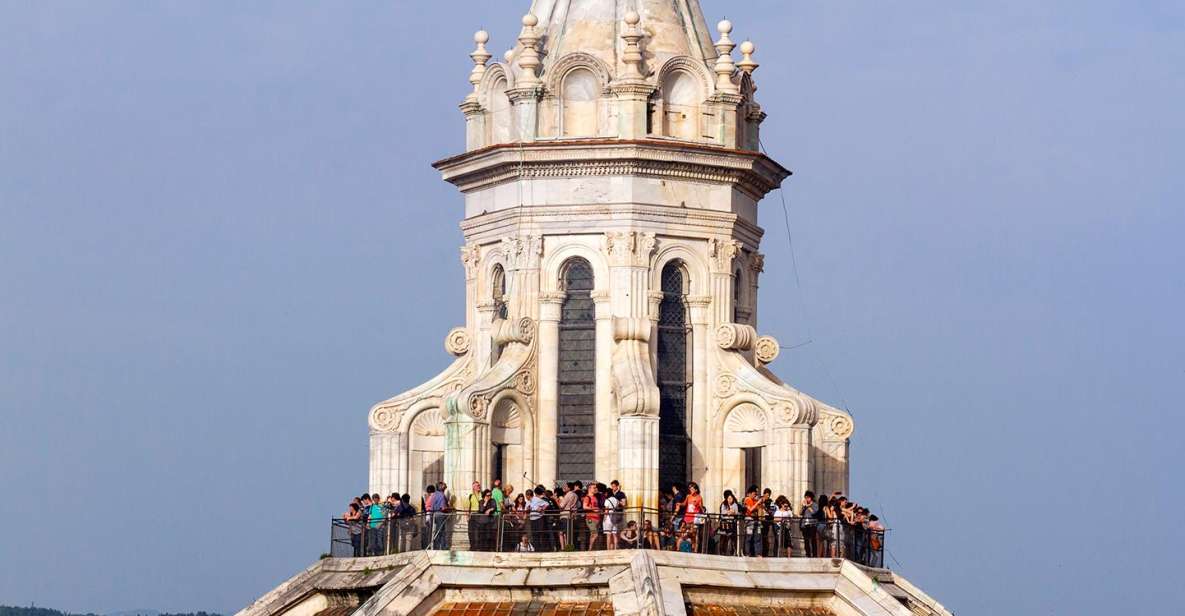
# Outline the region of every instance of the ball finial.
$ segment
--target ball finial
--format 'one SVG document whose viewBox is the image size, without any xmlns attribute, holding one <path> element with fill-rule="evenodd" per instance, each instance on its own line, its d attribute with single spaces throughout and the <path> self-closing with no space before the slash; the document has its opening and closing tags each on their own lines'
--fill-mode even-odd
<svg viewBox="0 0 1185 616">
<path fill-rule="evenodd" d="M 718 31 L 722 34 L 726 35 L 732 32 L 733 26 L 732 22 L 726 19 L 719 22 L 717 26 Z"/>
<path fill-rule="evenodd" d="M 752 55 L 755 51 L 755 45 L 750 41 L 744 41 L 740 46 L 740 50 L 742 54 L 748 55 Z"/>
<path fill-rule="evenodd" d="M 477 44 L 482 45 L 486 44 L 489 40 L 490 36 L 488 32 L 484 30 L 478 30 L 474 35 L 474 40 Z"/>
<path fill-rule="evenodd" d="M 524 15 L 522 19 L 522 24 L 526 27 L 535 27 L 538 23 L 538 19 L 533 13 L 529 13 Z"/>
<path fill-rule="evenodd" d="M 625 23 L 631 26 L 637 25 L 640 21 L 640 15 L 635 11 L 630 11 L 625 14 L 624 19 Z"/>
<path fill-rule="evenodd" d="M 503 59 L 505 63 L 510 64 L 514 57 L 514 49 L 509 49 L 503 54 Z"/>
</svg>

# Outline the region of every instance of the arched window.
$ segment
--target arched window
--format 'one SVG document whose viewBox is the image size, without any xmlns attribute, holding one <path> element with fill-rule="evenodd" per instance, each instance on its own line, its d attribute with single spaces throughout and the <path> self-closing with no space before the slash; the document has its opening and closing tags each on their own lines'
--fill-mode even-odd
<svg viewBox="0 0 1185 616">
<path fill-rule="evenodd" d="M 600 94 L 599 81 L 592 71 L 581 68 L 570 71 L 564 78 L 562 84 L 562 136 L 596 136 L 598 123 L 598 101 Z"/>
<path fill-rule="evenodd" d="M 559 482 L 592 479 L 595 473 L 595 389 L 596 341 L 595 306 L 590 294 L 595 285 L 592 266 L 585 259 L 573 258 L 564 264 L 561 275 L 565 296 L 561 309 L 559 336 L 557 460 L 556 478 Z"/>
<path fill-rule="evenodd" d="M 663 85 L 663 100 L 664 106 L 663 135 L 686 140 L 699 140 L 700 105 L 702 97 L 699 79 L 682 70 L 671 73 Z"/>
<path fill-rule="evenodd" d="M 506 143 L 513 141 L 512 119 L 510 102 L 507 93 L 508 84 L 505 78 L 499 78 L 490 89 L 491 124 L 490 129 L 491 144 Z"/>
<path fill-rule="evenodd" d="M 661 274 L 662 298 L 659 309 L 657 346 L 658 366 L 657 373 L 660 396 L 659 427 L 661 447 L 659 453 L 659 489 L 666 489 L 674 483 L 685 483 L 688 478 L 687 462 L 689 437 L 687 427 L 688 390 L 690 385 L 688 353 L 689 331 L 686 305 L 687 283 L 681 263 L 672 261 L 665 266 Z"/>
<path fill-rule="evenodd" d="M 500 265 L 495 265 L 491 273 L 490 286 L 491 300 L 493 304 L 492 321 L 508 319 L 507 288 L 504 268 Z M 500 359 L 501 349 L 496 343 L 491 342 L 490 361 L 491 366 Z"/>
<path fill-rule="evenodd" d="M 506 283 L 504 270 L 501 265 L 496 265 L 492 271 L 491 284 L 491 298 L 494 305 L 494 319 L 508 319 L 508 310 L 506 294 Z"/>
</svg>

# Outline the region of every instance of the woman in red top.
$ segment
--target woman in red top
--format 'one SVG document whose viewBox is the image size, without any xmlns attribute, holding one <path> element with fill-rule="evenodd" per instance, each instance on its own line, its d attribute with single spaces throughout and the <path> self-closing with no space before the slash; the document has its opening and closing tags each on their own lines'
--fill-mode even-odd
<svg viewBox="0 0 1185 616">
<path fill-rule="evenodd" d="M 695 525 L 695 531 L 692 536 L 692 552 L 698 552 L 698 543 L 701 528 L 705 518 L 703 501 L 698 484 L 694 482 L 689 482 L 688 487 L 689 495 L 685 498 L 684 505 L 685 510 L 683 522 L 686 525 Z"/>
<path fill-rule="evenodd" d="M 582 505 L 589 536 L 588 543 L 588 551 L 592 551 L 596 548 L 601 519 L 601 504 L 597 497 L 597 484 L 591 483 L 588 488 L 588 492 L 582 501 Z"/>
</svg>

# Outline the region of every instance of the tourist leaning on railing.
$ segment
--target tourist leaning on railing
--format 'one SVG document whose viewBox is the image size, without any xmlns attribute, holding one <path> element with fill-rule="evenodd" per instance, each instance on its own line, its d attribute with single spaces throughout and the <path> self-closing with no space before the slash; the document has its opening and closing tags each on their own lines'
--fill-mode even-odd
<svg viewBox="0 0 1185 616">
<path fill-rule="evenodd" d="M 424 549 L 490 551 L 528 549 L 539 552 L 578 550 L 650 549 L 751 557 L 839 557 L 875 567 L 883 566 L 884 524 L 870 511 L 838 493 L 816 499 L 813 492 L 806 491 L 797 509 L 790 499 L 750 485 L 741 504 L 730 489 L 725 491 L 717 514 L 708 514 L 697 485 L 690 483 L 685 494 L 678 486 L 660 496 L 661 507 L 657 510 L 630 508 L 622 485 L 616 479 L 609 484 L 572 482 L 553 491 L 540 486 L 516 494 L 512 486 L 495 482 L 490 490 L 475 482 L 470 493 L 458 500 L 448 494 L 444 482 L 426 487 L 422 502 L 425 510 L 418 514 L 408 495 L 391 494 L 384 500 L 377 494 L 366 494 L 352 500 L 342 518 L 334 522 L 334 555 L 372 556 Z"/>
</svg>

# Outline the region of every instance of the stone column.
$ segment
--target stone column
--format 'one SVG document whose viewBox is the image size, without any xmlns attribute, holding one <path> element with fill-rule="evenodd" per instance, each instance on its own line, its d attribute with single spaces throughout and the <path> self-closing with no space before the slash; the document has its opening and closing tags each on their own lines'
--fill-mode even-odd
<svg viewBox="0 0 1185 616">
<path fill-rule="evenodd" d="M 603 249 L 609 262 L 611 295 L 609 301 L 613 317 L 613 348 L 611 360 L 612 384 L 617 415 L 617 473 L 628 494 L 634 495 L 631 506 L 657 507 L 658 491 L 658 426 L 659 394 L 649 345 L 652 327 L 649 286 L 650 258 L 657 246 L 654 233 L 610 232 L 605 235 Z"/>
<path fill-rule="evenodd" d="M 810 489 L 809 460 L 811 453 L 811 438 L 809 425 L 793 425 L 773 428 L 771 442 L 765 447 L 762 474 L 763 482 L 777 494 L 784 494 L 796 504 L 805 491 Z"/>
<path fill-rule="evenodd" d="M 517 131 L 516 135 L 517 141 L 528 142 L 536 141 L 538 134 L 538 124 L 539 104 L 542 94 L 542 87 L 525 87 L 508 90 L 507 95 L 512 106 L 514 117 L 514 127 Z"/>
<path fill-rule="evenodd" d="M 465 273 L 466 293 L 465 316 L 465 327 L 472 332 L 476 323 L 476 309 L 478 294 L 478 281 L 480 270 L 480 247 L 473 241 L 461 247 L 461 259 Z"/>
<path fill-rule="evenodd" d="M 848 460 L 849 438 L 853 431 L 854 426 L 850 416 L 828 413 L 821 413 L 813 435 L 815 444 L 814 453 L 814 490 L 823 492 L 840 491 L 847 494 L 849 490 L 849 467 Z"/>
<path fill-rule="evenodd" d="M 613 476 L 617 473 L 617 459 L 616 454 L 618 436 L 616 426 L 616 413 L 613 402 L 611 381 L 612 355 L 614 348 L 612 314 L 609 290 L 598 290 L 591 293 L 595 304 L 595 343 L 596 347 L 595 388 L 595 424 L 594 428 L 596 448 L 595 465 L 596 478 L 600 479 Z"/>
<path fill-rule="evenodd" d="M 481 106 L 476 100 L 467 100 L 459 106 L 464 114 L 466 126 L 466 151 L 470 151 L 478 149 L 485 145 L 485 124 L 484 119 L 485 115 Z"/>
<path fill-rule="evenodd" d="M 692 326 L 692 363 L 693 379 L 692 383 L 689 425 L 691 429 L 692 452 L 690 462 L 691 477 L 704 488 L 708 462 L 706 451 L 711 446 L 709 433 L 710 407 L 711 396 L 708 355 L 713 352 L 714 346 L 709 339 L 710 310 L 712 298 L 708 296 L 691 296 L 687 298 Z"/>
<path fill-rule="evenodd" d="M 760 275 L 764 270 L 764 255 L 760 253 L 753 253 L 749 259 L 750 279 L 749 285 L 750 309 L 749 325 L 758 328 L 758 297 L 759 279 Z"/>
<path fill-rule="evenodd" d="M 491 453 L 488 419 L 488 411 L 483 419 L 477 419 L 463 413 L 450 413 L 445 422 L 445 481 L 451 495 L 468 494 L 470 484 L 475 480 L 487 485 Z"/>
<path fill-rule="evenodd" d="M 547 487 L 555 484 L 557 463 L 558 375 L 558 325 L 562 303 L 565 296 L 562 292 L 540 294 L 540 315 L 538 333 L 538 374 L 539 404 L 535 424 L 536 430 L 538 481 Z"/>
<path fill-rule="evenodd" d="M 613 377 L 619 413 L 618 424 L 618 476 L 631 498 L 630 507 L 658 508 L 659 480 L 659 392 L 654 379 L 654 369 L 649 360 L 648 348 L 650 326 L 649 319 L 614 318 L 614 332 Z"/>
<path fill-rule="evenodd" d="M 739 241 L 731 239 L 709 239 L 710 265 L 711 270 L 710 279 L 710 294 L 713 298 L 713 323 L 717 325 L 731 323 L 733 314 L 732 287 L 734 276 L 732 269 L 733 261 L 740 252 L 742 245 Z"/>
<path fill-rule="evenodd" d="M 479 375 L 491 366 L 491 360 L 494 350 L 492 323 L 495 315 L 495 304 L 491 301 L 481 301 L 476 304 L 475 310 L 477 322 L 477 331 L 474 341 L 473 355 L 474 367 L 474 374 Z"/>
<path fill-rule="evenodd" d="M 393 431 L 377 431 L 372 427 L 370 437 L 369 484 L 371 493 L 388 494 L 395 492 L 403 493 L 408 490 L 406 462 L 408 455 L 408 435 Z"/>
</svg>

